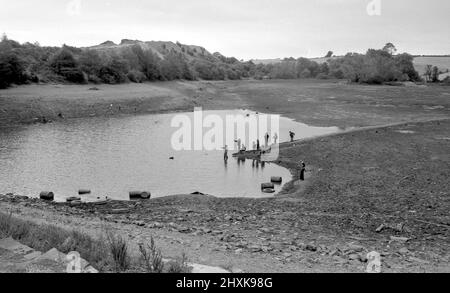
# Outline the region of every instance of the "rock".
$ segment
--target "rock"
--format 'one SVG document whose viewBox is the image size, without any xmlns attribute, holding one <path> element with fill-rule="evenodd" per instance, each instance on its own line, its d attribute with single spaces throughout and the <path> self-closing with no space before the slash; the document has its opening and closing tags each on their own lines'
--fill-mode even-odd
<svg viewBox="0 0 450 293">
<path fill-rule="evenodd" d="M 391 241 L 393 241 L 406 242 L 410 240 L 410 238 L 404 237 L 402 237 L 390 236 Z"/>
<path fill-rule="evenodd" d="M 76 201 L 81 201 L 81 198 L 79 197 L 70 197 L 66 199 L 66 202 L 71 203 L 69 202 Z"/>
<path fill-rule="evenodd" d="M 380 233 L 385 227 L 385 225 L 383 224 L 379 226 L 375 231 L 378 233 Z"/>
<path fill-rule="evenodd" d="M 424 264 L 428 264 L 431 262 L 424 260 L 414 257 L 410 257 L 410 259 L 409 257 L 410 261 L 418 262 Z"/>
<path fill-rule="evenodd" d="M 234 251 L 236 254 L 241 254 L 243 251 L 243 249 L 241 248 L 237 249 Z"/>
<path fill-rule="evenodd" d="M 85 269 L 84 267 L 83 273 L 99 273 L 99 271 L 94 268 L 93 267 L 89 265 L 89 267 L 88 265 Z"/>
<path fill-rule="evenodd" d="M 405 247 L 404 247 L 400 249 L 399 250 L 398 252 L 402 255 L 407 255 L 410 251 Z"/>
<path fill-rule="evenodd" d="M 44 191 L 40 193 L 40 199 L 48 201 L 53 201 L 54 199 L 54 194 L 55 193 L 51 192 Z"/>
<path fill-rule="evenodd" d="M 292 257 L 292 254 L 290 253 L 283 253 L 283 257 L 288 258 Z"/>
<path fill-rule="evenodd" d="M 38 251 L 33 251 L 35 252 L 32 252 L 24 256 L 25 259 L 28 260 L 33 260 L 42 255 L 42 253 Z"/>
<path fill-rule="evenodd" d="M 119 208 L 117 209 L 110 209 L 112 210 L 108 213 L 113 214 L 122 214 L 129 213 L 129 209 L 125 208 Z"/>
<path fill-rule="evenodd" d="M 75 200 L 70 202 L 70 206 L 75 207 L 73 206 L 78 206 L 82 205 L 82 202 L 79 200 Z"/>
<path fill-rule="evenodd" d="M 317 251 L 317 246 L 313 244 L 308 244 L 307 246 L 306 244 L 305 250 L 311 251 L 313 252 Z"/>
<path fill-rule="evenodd" d="M 36 258 L 36 260 L 49 260 L 61 263 L 66 261 L 66 255 L 55 248 L 54 248 L 50 250 Z"/>
<path fill-rule="evenodd" d="M 262 250 L 262 248 L 260 246 L 256 245 L 252 245 L 247 248 L 252 252 L 256 253 L 257 252 L 261 252 Z"/>
<path fill-rule="evenodd" d="M 134 224 L 134 225 L 142 227 L 145 226 L 145 222 L 143 221 L 136 221 L 132 223 Z"/>
<path fill-rule="evenodd" d="M 182 227 L 178 227 L 178 232 L 187 234 L 187 233 L 191 232 L 191 229 L 186 227 L 180 226 Z"/>
<path fill-rule="evenodd" d="M 346 246 L 348 247 L 344 250 L 347 254 L 351 254 L 357 252 L 357 253 L 360 252 L 364 251 L 364 247 L 360 245 L 357 245 L 352 243 Z"/>
<path fill-rule="evenodd" d="M 158 222 L 156 222 L 146 225 L 150 228 L 159 228 L 157 229 L 162 228 L 165 226 L 163 224 Z"/>
<path fill-rule="evenodd" d="M 359 262 L 360 256 L 357 254 L 352 254 L 348 255 L 348 258 L 351 260 L 358 260 Z"/>
<path fill-rule="evenodd" d="M 265 188 L 264 190 L 263 188 L 263 193 L 270 193 L 268 194 L 272 193 L 275 193 L 275 189 L 269 188 Z"/>
<path fill-rule="evenodd" d="M 35 251 L 34 250 L 34 249 L 22 244 L 19 242 L 14 240 L 13 238 L 9 237 L 10 238 L 1 239 L 0 242 L 0 248 L 10 251 L 16 254 L 28 254 Z"/>
</svg>

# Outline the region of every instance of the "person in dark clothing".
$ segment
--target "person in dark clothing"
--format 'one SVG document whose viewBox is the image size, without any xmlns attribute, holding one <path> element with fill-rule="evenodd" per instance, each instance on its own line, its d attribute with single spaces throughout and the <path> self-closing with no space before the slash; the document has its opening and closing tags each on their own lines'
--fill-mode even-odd
<svg viewBox="0 0 450 293">
<path fill-rule="evenodd" d="M 290 139 L 291 137 L 291 142 L 293 142 L 294 141 L 295 133 L 291 131 L 289 131 Z"/>
<path fill-rule="evenodd" d="M 301 181 L 304 181 L 305 179 L 306 165 L 303 160 L 300 165 L 300 172 L 299 177 Z"/>
<path fill-rule="evenodd" d="M 259 152 L 260 148 L 260 142 L 258 138 L 257 140 L 257 149 Z"/>
</svg>

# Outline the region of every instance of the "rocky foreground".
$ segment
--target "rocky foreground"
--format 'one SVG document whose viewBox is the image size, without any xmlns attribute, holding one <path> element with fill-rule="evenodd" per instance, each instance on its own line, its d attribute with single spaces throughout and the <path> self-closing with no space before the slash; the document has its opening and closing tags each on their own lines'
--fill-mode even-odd
<svg viewBox="0 0 450 293">
<path fill-rule="evenodd" d="M 376 251 L 382 255 L 383 272 L 436 272 L 449 271 L 449 257 L 446 253 L 448 247 L 439 247 L 439 241 L 434 241 L 433 250 L 422 250 L 420 239 L 415 239 L 408 231 L 408 227 L 404 225 L 390 226 L 381 224 L 374 232 L 372 237 L 350 233 L 336 234 L 325 230 L 318 224 L 324 215 L 299 214 L 295 212 L 296 205 L 288 200 L 255 200 L 237 199 L 223 200 L 212 197 L 193 195 L 171 197 L 142 202 L 127 202 L 111 201 L 101 205 L 85 204 L 75 206 L 59 203 L 50 203 L 13 195 L 2 196 L 0 198 L 1 210 L 10 210 L 23 217 L 74 229 L 98 235 L 106 225 L 113 228 L 136 243 L 145 242 L 152 235 L 167 254 L 185 252 L 192 261 L 210 265 L 220 266 L 230 271 L 261 272 L 287 271 L 294 272 L 304 271 L 329 272 L 364 272 L 367 264 L 367 252 Z M 445 241 L 444 237 L 436 236 L 436 240 Z"/>
</svg>

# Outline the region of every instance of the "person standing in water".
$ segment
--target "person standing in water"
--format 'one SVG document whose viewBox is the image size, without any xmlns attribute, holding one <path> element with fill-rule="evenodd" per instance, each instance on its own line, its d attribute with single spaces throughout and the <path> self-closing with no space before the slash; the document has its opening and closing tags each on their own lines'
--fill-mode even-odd
<svg viewBox="0 0 450 293">
<path fill-rule="evenodd" d="M 238 148 L 237 148 L 239 152 L 241 149 L 241 139 L 240 138 L 234 141 L 237 143 Z"/>
<path fill-rule="evenodd" d="M 277 144 L 278 136 L 278 135 L 279 134 L 275 133 L 273 138 L 274 140 L 274 144 Z"/>
<path fill-rule="evenodd" d="M 265 146 L 268 147 L 269 146 L 269 142 L 270 136 L 268 132 L 265 134 Z"/>
<path fill-rule="evenodd" d="M 258 138 L 257 140 L 257 151 L 261 150 L 260 149 L 260 142 Z"/>
<path fill-rule="evenodd" d="M 225 145 L 224 150 L 224 161 L 227 162 L 228 160 L 228 147 L 229 146 Z"/>
</svg>

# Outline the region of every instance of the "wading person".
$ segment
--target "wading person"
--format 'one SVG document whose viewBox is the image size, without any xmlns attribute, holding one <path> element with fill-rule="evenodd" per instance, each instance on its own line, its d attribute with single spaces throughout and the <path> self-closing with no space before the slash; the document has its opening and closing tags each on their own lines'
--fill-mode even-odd
<svg viewBox="0 0 450 293">
<path fill-rule="evenodd" d="M 257 140 L 257 151 L 261 150 L 260 149 L 260 142 L 258 138 Z"/>
<path fill-rule="evenodd" d="M 240 138 L 234 141 L 238 144 L 237 145 L 238 148 L 237 148 L 239 152 L 241 149 L 241 139 Z"/>
<path fill-rule="evenodd" d="M 279 134 L 275 133 L 273 138 L 274 140 L 274 144 L 277 144 L 278 136 L 278 135 Z"/>
<path fill-rule="evenodd" d="M 227 162 L 228 160 L 228 147 L 229 146 L 225 145 L 224 150 L 224 161 Z"/>
<path fill-rule="evenodd" d="M 270 137 L 269 133 L 266 133 L 265 136 L 265 146 L 268 147 Z"/>
</svg>

